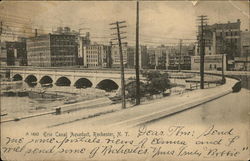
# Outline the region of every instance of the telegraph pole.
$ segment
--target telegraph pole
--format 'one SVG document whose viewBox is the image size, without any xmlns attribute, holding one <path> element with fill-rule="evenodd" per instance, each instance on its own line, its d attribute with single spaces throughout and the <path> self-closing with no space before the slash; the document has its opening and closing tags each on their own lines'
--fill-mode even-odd
<svg viewBox="0 0 250 161">
<path fill-rule="evenodd" d="M 200 16 L 197 17 L 199 17 L 198 21 L 200 21 L 200 25 L 198 28 L 198 34 L 200 34 L 199 47 L 200 45 L 200 89 L 204 89 L 204 64 L 205 48 L 204 32 L 204 25 L 206 22 L 207 19 L 208 21 L 207 16 L 203 15 Z M 200 27 L 201 31 L 199 31 L 199 27 Z"/>
<path fill-rule="evenodd" d="M 139 105 L 140 103 L 140 80 L 139 73 L 140 75 L 139 70 L 139 0 L 137 0 L 136 5 L 137 3 L 136 8 L 137 6 L 136 13 L 136 58 L 135 56 L 136 60 L 135 64 L 136 76 L 136 105 Z"/>
<path fill-rule="evenodd" d="M 182 39 L 180 39 L 180 49 L 179 62 L 178 69 L 180 73 L 181 70 L 181 63 L 182 49 Z"/>
<path fill-rule="evenodd" d="M 3 32 L 3 22 L 1 20 L 0 25 L 0 54 L 2 54 L 2 49 L 1 38 L 2 40 L 1 36 Z"/>
<path fill-rule="evenodd" d="M 122 28 L 124 28 L 127 26 L 120 26 L 120 24 L 122 24 L 126 22 L 127 21 L 118 21 L 114 23 L 109 24 L 112 25 L 116 25 L 116 27 L 111 28 L 111 30 L 116 29 L 117 31 L 118 32 L 111 35 L 116 35 L 117 33 L 117 38 L 113 39 L 110 40 L 118 40 L 119 49 L 120 55 L 120 61 L 121 77 L 121 87 L 122 103 L 122 108 L 125 109 L 126 107 L 125 89 L 125 85 L 124 72 L 123 55 L 122 50 L 122 44 L 121 39 L 125 39 L 127 37 L 121 37 L 121 34 L 127 33 L 125 32 L 120 32 L 121 27 Z"/>
</svg>

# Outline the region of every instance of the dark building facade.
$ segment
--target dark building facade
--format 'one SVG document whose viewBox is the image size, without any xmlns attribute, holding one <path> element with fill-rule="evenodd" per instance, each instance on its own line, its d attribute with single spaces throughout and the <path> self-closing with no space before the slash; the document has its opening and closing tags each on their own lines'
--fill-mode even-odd
<svg viewBox="0 0 250 161">
<path fill-rule="evenodd" d="M 241 57 L 250 57 L 250 31 L 245 30 L 247 31 L 242 31 L 241 34 Z"/>
<path fill-rule="evenodd" d="M 76 40 L 76 35 L 70 34 L 46 34 L 48 35 L 43 35 L 35 37 L 29 38 L 27 41 L 27 49 L 28 61 L 28 65 L 33 66 L 51 67 L 66 66 L 72 66 L 76 65 L 78 55 L 77 52 L 78 52 Z"/>
<path fill-rule="evenodd" d="M 241 23 L 239 19 L 235 22 L 232 22 L 209 25 L 204 26 L 204 30 L 205 48 L 205 55 L 212 55 L 225 54 L 227 55 L 227 59 L 232 60 L 236 57 L 240 56 L 241 54 L 241 39 L 240 32 L 241 34 L 240 27 Z M 197 38 L 199 41 L 201 34 L 201 29 L 199 26 L 199 29 Z M 196 53 L 196 55 L 199 55 L 199 44 Z"/>
<path fill-rule="evenodd" d="M 156 67 L 155 54 L 155 49 L 153 48 L 148 48 L 147 51 L 149 63 L 148 61 L 148 67 L 152 69 L 154 69 Z"/>
<path fill-rule="evenodd" d="M 149 68 L 158 69 L 166 69 L 166 68 L 168 61 L 168 55 L 169 55 L 168 51 L 168 47 L 163 45 L 160 46 L 152 48 L 148 48 L 147 51 L 147 56 L 148 64 Z"/>
<path fill-rule="evenodd" d="M 87 46 L 91 45 L 90 34 L 88 31 L 85 36 L 81 36 L 80 33 L 78 34 L 77 35 L 78 52 L 78 63 L 76 64 L 81 65 L 87 64 L 86 50 Z"/>
<path fill-rule="evenodd" d="M 8 41 L 1 43 L 1 54 L 3 57 L 4 58 L 3 61 L 7 66 L 26 66 L 27 64 L 27 56 L 26 45 L 26 41 L 24 40 L 20 41 L 16 41 L 12 42 Z"/>
<path fill-rule="evenodd" d="M 178 56 L 180 55 L 176 56 L 170 56 L 169 59 L 169 64 L 168 69 L 172 70 L 176 70 L 179 69 L 179 65 L 180 65 L 180 69 L 183 70 L 190 70 L 191 68 L 191 56 L 187 55 Z"/>
<path fill-rule="evenodd" d="M 149 59 L 147 50 L 147 46 L 144 45 L 140 45 L 139 50 L 139 68 L 144 69 L 148 68 Z M 127 50 L 127 68 L 135 68 L 136 60 L 136 47 L 132 46 L 129 46 Z"/>
</svg>

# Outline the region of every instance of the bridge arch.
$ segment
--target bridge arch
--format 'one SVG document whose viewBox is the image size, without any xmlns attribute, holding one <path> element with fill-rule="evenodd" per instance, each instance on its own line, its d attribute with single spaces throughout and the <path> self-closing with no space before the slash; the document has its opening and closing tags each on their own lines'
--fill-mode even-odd
<svg viewBox="0 0 250 161">
<path fill-rule="evenodd" d="M 12 77 L 13 79 L 13 81 L 18 81 L 23 80 L 23 78 L 20 74 L 16 74 Z"/>
<path fill-rule="evenodd" d="M 107 91 L 117 90 L 119 87 L 119 85 L 114 81 L 110 79 L 105 79 L 101 81 L 97 84 L 96 88 L 97 88 Z"/>
<path fill-rule="evenodd" d="M 33 87 L 37 85 L 37 78 L 33 75 L 28 75 L 25 79 L 24 81 L 31 87 Z"/>
<path fill-rule="evenodd" d="M 93 84 L 89 79 L 85 78 L 81 78 L 77 80 L 74 84 L 75 87 L 78 88 L 86 88 L 94 86 L 93 85 Z"/>
<path fill-rule="evenodd" d="M 55 84 L 58 86 L 70 86 L 71 85 L 71 81 L 66 77 L 63 76 L 63 77 L 58 78 Z"/>
<path fill-rule="evenodd" d="M 30 83 L 36 83 L 37 82 L 37 78 L 33 75 L 29 75 L 25 78 L 25 82 Z"/>
<path fill-rule="evenodd" d="M 43 76 L 40 80 L 39 82 L 41 85 L 50 84 L 52 85 L 53 81 L 53 79 L 49 76 Z"/>
</svg>

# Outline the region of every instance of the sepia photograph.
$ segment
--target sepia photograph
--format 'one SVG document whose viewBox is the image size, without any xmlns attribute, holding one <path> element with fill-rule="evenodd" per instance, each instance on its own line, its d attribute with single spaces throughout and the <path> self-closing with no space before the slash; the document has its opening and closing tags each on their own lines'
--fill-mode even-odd
<svg viewBox="0 0 250 161">
<path fill-rule="evenodd" d="M 156 1 L 146 0 L 122 0 L 42 1 L 2 0 L 0 5 L 0 104 L 1 160 L 6 161 L 119 161 L 134 160 L 138 161 L 201 160 L 245 161 L 250 160 L 250 2 L 246 0 L 210 0 L 181 0 L 177 1 L 165 0 Z"/>
</svg>

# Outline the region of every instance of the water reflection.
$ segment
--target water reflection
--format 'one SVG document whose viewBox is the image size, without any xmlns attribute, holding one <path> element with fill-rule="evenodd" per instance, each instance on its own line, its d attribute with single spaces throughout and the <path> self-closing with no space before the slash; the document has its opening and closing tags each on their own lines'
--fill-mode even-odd
<svg viewBox="0 0 250 161">
<path fill-rule="evenodd" d="M 29 86 L 27 87 L 33 88 L 37 86 L 37 82 L 27 82 L 25 83 Z"/>
</svg>

